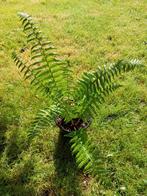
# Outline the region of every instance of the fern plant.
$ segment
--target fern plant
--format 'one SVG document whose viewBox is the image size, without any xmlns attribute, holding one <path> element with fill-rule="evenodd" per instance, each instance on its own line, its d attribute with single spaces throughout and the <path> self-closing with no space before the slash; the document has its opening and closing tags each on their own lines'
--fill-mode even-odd
<svg viewBox="0 0 147 196">
<path fill-rule="evenodd" d="M 64 137 L 68 137 L 72 154 L 76 157 L 77 166 L 87 173 L 91 173 L 93 175 L 97 175 L 104 171 L 104 167 L 101 163 L 101 158 L 100 161 L 95 160 L 94 152 L 94 148 L 88 138 L 87 129 L 90 125 L 97 114 L 100 106 L 108 95 L 120 87 L 120 85 L 115 82 L 117 77 L 126 72 L 132 71 L 136 68 L 141 66 L 141 63 L 137 60 L 132 60 L 128 61 L 120 60 L 110 65 L 106 66 L 98 67 L 96 71 L 84 73 L 82 77 L 76 81 L 71 78 L 73 74 L 69 68 L 69 62 L 61 59 L 57 53 L 55 53 L 55 49 L 52 43 L 45 38 L 40 31 L 37 26 L 33 21 L 31 16 L 25 13 L 18 13 L 23 26 L 23 30 L 26 35 L 28 46 L 28 56 L 27 61 L 23 60 L 22 55 L 17 55 L 14 51 L 13 58 L 21 73 L 23 73 L 25 79 L 29 79 L 31 84 L 37 92 L 42 94 L 44 97 L 50 101 L 46 108 L 39 111 L 30 128 L 28 133 L 30 141 L 37 136 L 46 128 L 50 126 L 57 126 L 64 135 Z M 74 85 L 72 85 L 72 81 L 74 81 Z"/>
</svg>

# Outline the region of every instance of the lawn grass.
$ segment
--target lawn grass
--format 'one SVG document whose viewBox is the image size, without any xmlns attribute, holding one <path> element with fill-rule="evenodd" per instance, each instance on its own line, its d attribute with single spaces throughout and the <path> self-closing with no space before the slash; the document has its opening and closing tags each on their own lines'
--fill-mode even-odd
<svg viewBox="0 0 147 196">
<path fill-rule="evenodd" d="M 31 195 L 88 195 L 128 195 L 132 196 L 139 195 L 141 196 L 146 195 L 145 188 L 147 182 L 145 178 L 146 154 L 147 112 L 147 69 L 143 68 L 120 78 L 123 87 L 106 99 L 106 103 L 102 106 L 94 123 L 88 132 L 90 138 L 97 148 L 97 151 L 103 156 L 104 164 L 110 172 L 100 177 L 98 183 L 91 176 L 87 176 L 77 169 L 74 160 L 67 162 L 61 157 L 62 155 L 58 141 L 58 129 L 49 129 L 34 139 L 32 144 L 28 148 L 26 131 L 31 121 L 38 109 L 46 104 L 43 98 L 36 94 L 23 79 L 20 75 L 11 58 L 11 51 L 25 47 L 25 41 L 17 14 L 18 11 L 24 11 L 34 16 L 35 20 L 39 23 L 43 32 L 54 44 L 57 48 L 58 53 L 64 58 L 69 60 L 74 72 L 74 79 L 78 78 L 84 71 L 91 70 L 106 63 L 110 63 L 120 59 L 127 59 L 136 58 L 140 60 L 145 64 L 147 59 L 146 50 L 147 42 L 145 21 L 147 17 L 146 12 L 146 0 L 126 0 L 122 1 L 118 0 L 71 0 L 32 0 L 28 1 L 18 0 L 0 0 L 0 195 L 4 196 Z"/>
</svg>

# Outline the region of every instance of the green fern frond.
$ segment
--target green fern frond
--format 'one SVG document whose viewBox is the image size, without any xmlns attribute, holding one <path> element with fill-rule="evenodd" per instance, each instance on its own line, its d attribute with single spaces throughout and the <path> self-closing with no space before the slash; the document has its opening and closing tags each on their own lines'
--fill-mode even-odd
<svg viewBox="0 0 147 196">
<path fill-rule="evenodd" d="M 28 132 L 29 139 L 33 139 L 35 136 L 39 135 L 42 130 L 47 128 L 47 127 L 55 125 L 55 120 L 57 116 L 61 115 L 61 110 L 55 105 L 54 105 L 49 108 L 42 110 L 40 110 L 40 113 L 39 111 L 36 117 L 32 123 L 30 128 Z"/>
<path fill-rule="evenodd" d="M 40 79 L 36 77 L 36 75 L 30 68 L 27 64 L 27 62 L 24 62 L 23 59 L 14 52 L 12 54 L 12 58 L 13 58 L 16 65 L 20 71 L 21 72 L 23 72 L 25 80 L 26 79 L 29 77 L 31 77 L 32 81 L 31 83 L 35 90 L 38 91 L 42 94 L 46 96 L 49 94 L 50 94 L 50 90 Z M 34 80 L 35 82 L 35 83 L 33 82 Z"/>
<path fill-rule="evenodd" d="M 117 89 L 120 85 L 116 84 L 114 82 L 116 78 L 117 77 L 122 74 L 122 73 L 131 71 L 138 67 L 140 67 L 141 63 L 138 60 L 124 61 L 121 60 L 116 63 L 112 64 L 111 65 L 107 67 L 105 66 L 101 68 L 99 66 L 98 68 L 95 72 L 89 73 L 85 73 L 82 78 L 78 82 L 76 91 L 75 96 L 75 102 L 77 102 L 78 112 L 81 117 L 84 117 L 85 115 L 94 116 L 95 113 L 100 104 L 105 101 L 105 97 L 113 91 Z"/>
<path fill-rule="evenodd" d="M 65 68 L 64 69 L 64 73 L 66 80 L 65 79 L 66 85 L 66 89 L 68 90 L 66 90 L 64 95 L 69 101 L 73 100 L 74 86 L 74 82 L 73 73 L 71 68 L 70 61 L 67 60 L 67 63 Z"/>
<path fill-rule="evenodd" d="M 95 176 L 96 176 L 106 171 L 102 165 L 102 161 L 100 156 L 98 161 L 94 156 L 94 147 L 92 147 L 91 143 L 88 139 L 85 130 L 80 129 L 82 130 L 75 131 L 71 133 L 70 133 L 66 136 L 70 137 L 71 150 L 76 159 L 77 164 L 79 169 L 83 169 L 85 173 L 90 173 Z"/>
<path fill-rule="evenodd" d="M 27 37 L 27 40 L 30 45 L 31 51 L 31 57 L 29 67 L 29 72 L 28 72 L 23 69 L 20 71 L 22 72 L 27 76 L 25 77 L 31 79 L 31 84 L 36 85 L 39 89 L 38 84 L 39 86 L 38 81 L 39 81 L 45 86 L 49 89 L 49 93 L 55 95 L 53 96 L 57 99 L 63 98 L 62 97 L 66 96 L 69 89 L 67 89 L 67 71 L 68 69 L 67 62 L 59 59 L 54 51 L 54 47 L 50 41 L 47 41 L 33 21 L 31 16 L 25 13 L 19 13 L 20 19 L 22 22 L 23 29 Z M 35 77 L 31 77 L 34 76 L 35 74 Z"/>
</svg>

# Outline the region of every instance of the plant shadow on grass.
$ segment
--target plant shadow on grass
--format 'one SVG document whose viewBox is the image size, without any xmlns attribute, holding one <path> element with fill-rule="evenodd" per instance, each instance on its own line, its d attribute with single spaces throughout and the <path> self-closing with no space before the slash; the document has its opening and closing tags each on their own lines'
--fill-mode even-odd
<svg viewBox="0 0 147 196">
<path fill-rule="evenodd" d="M 11 196 L 26 196 L 28 195 L 33 196 L 35 195 L 35 191 L 34 187 L 30 186 L 28 186 L 30 180 L 29 179 L 30 176 L 33 171 L 33 164 L 31 159 L 30 159 L 26 161 L 20 169 L 19 171 L 17 170 L 15 170 L 16 174 L 14 178 L 14 176 L 8 176 L 4 174 L 5 175 L 0 176 L 0 195 L 6 196 L 10 195 Z"/>
<path fill-rule="evenodd" d="M 7 129 L 7 127 L 3 122 L 2 123 L 0 119 L 0 153 L 2 153 L 4 149 L 5 143 L 5 133 Z"/>
<path fill-rule="evenodd" d="M 56 190 L 55 195 L 76 196 L 82 195 L 81 194 L 81 192 L 79 180 L 80 176 L 79 175 L 80 173 L 77 168 L 75 160 L 70 150 L 69 138 L 68 137 L 64 137 L 64 133 L 61 131 L 60 131 L 54 155 L 55 174 L 55 176 L 53 180 L 53 186 L 55 186 L 54 189 Z"/>
</svg>

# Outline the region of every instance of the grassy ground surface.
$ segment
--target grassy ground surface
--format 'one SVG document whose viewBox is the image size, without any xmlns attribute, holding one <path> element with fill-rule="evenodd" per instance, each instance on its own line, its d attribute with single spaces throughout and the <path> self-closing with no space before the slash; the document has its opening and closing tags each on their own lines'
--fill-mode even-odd
<svg viewBox="0 0 147 196">
<path fill-rule="evenodd" d="M 57 195 L 77 196 L 84 195 L 128 195 L 132 196 L 139 195 L 141 196 L 146 195 L 145 188 L 147 181 L 145 177 L 146 151 L 146 144 L 145 140 L 147 131 L 147 69 L 142 69 L 129 74 L 125 77 L 121 77 L 123 87 L 108 98 L 106 102 L 102 107 L 93 125 L 89 131 L 89 136 L 100 152 L 104 155 L 105 159 L 104 163 L 109 168 L 110 173 L 100 178 L 97 184 L 92 177 L 84 175 L 81 171 L 77 170 L 74 161 L 67 163 L 60 158 L 61 150 L 58 149 L 58 130 L 47 130 L 41 135 L 33 141 L 32 145 L 28 149 L 26 131 L 35 113 L 40 107 L 45 105 L 44 100 L 34 93 L 27 83 L 23 79 L 18 72 L 11 58 L 12 51 L 25 46 L 25 42 L 16 13 L 19 11 L 24 11 L 32 14 L 41 27 L 42 30 L 57 47 L 59 52 L 64 58 L 69 59 L 74 71 L 75 79 L 84 71 L 89 70 L 93 70 L 99 65 L 125 58 L 126 59 L 137 58 L 146 64 L 146 50 L 147 42 L 145 21 L 147 18 L 146 12 L 146 0 L 73 0 L 31 0 L 27 1 L 21 0 L 0 0 L 0 195 L 4 196 Z"/>
</svg>

